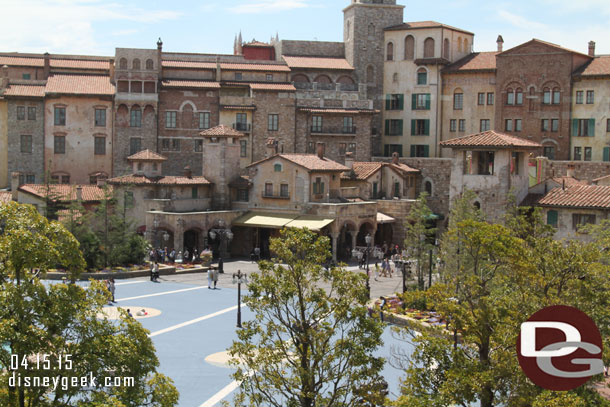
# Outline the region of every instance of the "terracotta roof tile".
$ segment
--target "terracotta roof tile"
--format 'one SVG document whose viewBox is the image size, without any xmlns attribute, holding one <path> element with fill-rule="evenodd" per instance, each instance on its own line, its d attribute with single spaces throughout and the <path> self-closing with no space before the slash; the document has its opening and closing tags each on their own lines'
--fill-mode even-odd
<svg viewBox="0 0 610 407">
<path fill-rule="evenodd" d="M 390 166 L 396 168 L 400 171 L 404 172 L 405 173 L 420 173 L 420 170 L 414 168 L 402 163 L 395 164 L 391 163 Z"/>
<path fill-rule="evenodd" d="M 283 56 L 284 60 L 290 68 L 311 69 L 347 70 L 354 70 L 354 67 L 350 65 L 346 59 L 342 58 L 305 57 L 295 56 Z"/>
<path fill-rule="evenodd" d="M 314 154 L 276 154 L 248 165 L 247 167 L 252 167 L 260 164 L 266 161 L 279 157 L 292 162 L 311 171 L 347 171 L 350 169 L 343 165 L 327 158 L 320 158 Z"/>
<path fill-rule="evenodd" d="M 571 207 L 576 208 L 595 208 L 610 209 L 610 186 L 584 185 L 575 185 L 565 189 L 559 188 L 554 188 L 542 198 L 538 200 L 538 204 L 542 206 Z"/>
<path fill-rule="evenodd" d="M 167 158 L 163 156 L 148 149 L 146 149 L 127 157 L 128 160 L 133 161 L 165 161 L 168 159 Z"/>
<path fill-rule="evenodd" d="M 416 22 L 406 22 L 402 24 L 397 25 L 385 28 L 384 30 L 387 31 L 405 30 L 412 29 L 439 28 L 445 28 L 464 33 L 474 35 L 473 33 L 465 30 L 444 24 L 434 21 L 418 21 Z"/>
<path fill-rule="evenodd" d="M 224 125 L 221 125 L 205 130 L 199 133 L 200 136 L 207 137 L 241 137 L 245 135 L 245 134 L 230 127 Z"/>
<path fill-rule="evenodd" d="M 207 81 L 202 81 L 180 80 L 162 80 L 162 86 L 168 88 L 190 88 L 213 89 L 219 89 L 221 84 L 217 82 Z"/>
<path fill-rule="evenodd" d="M 563 176 L 559 177 L 554 177 L 550 179 L 561 186 L 565 185 L 565 187 L 570 187 L 576 185 L 587 185 L 586 181 L 582 181 L 570 176 Z"/>
<path fill-rule="evenodd" d="M 12 198 L 12 193 L 9 191 L 0 191 L 0 204 L 5 203 L 11 202 Z"/>
<path fill-rule="evenodd" d="M 82 189 L 82 200 L 85 202 L 94 202 L 102 200 L 104 197 L 104 190 L 96 185 L 56 184 L 49 185 L 47 191 L 47 185 L 41 184 L 24 184 L 19 187 L 19 190 L 43 198 L 48 194 L 55 200 L 63 201 L 76 200 L 76 190 L 79 185 Z"/>
<path fill-rule="evenodd" d="M 525 148 L 537 148 L 542 147 L 540 144 L 521 138 L 489 130 L 481 133 L 466 136 L 447 140 L 440 142 L 440 145 L 444 147 L 454 147 L 458 148 L 481 147 L 506 148 L 514 147 Z"/>
<path fill-rule="evenodd" d="M 499 52 L 478 52 L 476 53 L 472 53 L 446 67 L 443 71 L 443 73 L 461 72 L 482 71 L 495 71 L 496 67 L 496 56 Z"/>
<path fill-rule="evenodd" d="M 600 177 L 592 180 L 593 183 L 598 183 L 599 181 L 610 180 L 610 175 L 607 175 Z"/>
<path fill-rule="evenodd" d="M 175 68 L 196 69 L 216 69 L 216 63 L 212 62 L 188 61 L 164 60 L 162 62 L 162 66 L 166 68 Z"/>
<path fill-rule="evenodd" d="M 379 110 L 367 109 L 353 109 L 331 108 L 321 108 L 303 107 L 299 107 L 298 110 L 314 113 L 335 113 L 348 114 L 371 113 L 379 113 Z"/>
<path fill-rule="evenodd" d="M 44 67 L 44 62 L 43 58 L 29 57 L 7 56 L 0 56 L 0 66 L 6 65 L 11 66 L 23 66 L 40 67 Z"/>
<path fill-rule="evenodd" d="M 46 89 L 46 93 L 68 94 L 89 95 L 114 95 L 115 89 L 108 76 L 80 75 L 70 75 L 54 74 L 48 78 Z"/>
<path fill-rule="evenodd" d="M 351 170 L 344 172 L 340 178 L 345 179 L 365 180 L 377 172 L 384 164 L 380 162 L 354 162 Z M 352 169 L 353 171 L 353 178 L 352 175 Z"/>
<path fill-rule="evenodd" d="M 75 59 L 50 58 L 50 68 L 65 68 L 78 69 L 101 70 L 109 70 L 109 60 L 97 60 Z M 44 66 L 44 57 L 31 57 L 9 56 L 0 55 L 0 65 L 19 66 L 42 67 Z"/>
<path fill-rule="evenodd" d="M 586 77 L 591 76 L 610 76 L 610 55 L 605 55 L 596 57 L 588 64 L 583 68 L 578 70 L 575 74 Z"/>
<path fill-rule="evenodd" d="M 9 96 L 32 97 L 45 97 L 45 85 L 11 85 L 4 91 L 3 96 Z"/>
<path fill-rule="evenodd" d="M 117 185 L 125 184 L 132 185 L 208 185 L 212 183 L 202 176 L 187 177 L 179 176 L 147 177 L 133 174 L 112 178 L 106 181 L 110 184 Z"/>
<path fill-rule="evenodd" d="M 252 90 L 265 90 L 286 91 L 297 91 L 293 84 L 279 83 L 251 83 L 250 86 Z"/>
<path fill-rule="evenodd" d="M 231 70 L 246 71 L 257 71 L 280 72 L 291 72 L 290 68 L 286 65 L 274 64 L 259 64 L 237 63 L 221 63 L 221 69 Z"/>
</svg>

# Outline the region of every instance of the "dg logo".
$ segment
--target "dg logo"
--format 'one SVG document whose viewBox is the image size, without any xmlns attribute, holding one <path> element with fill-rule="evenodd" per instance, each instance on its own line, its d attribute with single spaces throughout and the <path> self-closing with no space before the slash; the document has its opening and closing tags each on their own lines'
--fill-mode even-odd
<svg viewBox="0 0 610 407">
<path fill-rule="evenodd" d="M 593 320 L 581 311 L 573 307 L 565 306 L 550 306 L 539 311 L 532 315 L 527 322 L 522 323 L 520 333 L 517 340 L 517 354 L 520 365 L 527 377 L 535 384 L 546 389 L 556 391 L 566 391 L 579 387 L 589 380 L 593 375 L 603 373 L 604 367 L 602 359 L 602 339 L 599 331 Z"/>
</svg>

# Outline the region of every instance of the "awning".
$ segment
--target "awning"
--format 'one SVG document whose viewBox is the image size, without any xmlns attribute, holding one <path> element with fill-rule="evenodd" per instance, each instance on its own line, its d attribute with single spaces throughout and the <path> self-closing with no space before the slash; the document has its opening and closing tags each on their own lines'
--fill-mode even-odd
<svg viewBox="0 0 610 407">
<path fill-rule="evenodd" d="M 395 222 L 395 218 L 389 216 L 382 213 L 378 212 L 376 216 L 376 219 L 377 223 L 383 224 L 387 223 L 391 223 Z"/>
<path fill-rule="evenodd" d="M 320 230 L 334 221 L 334 219 L 330 218 L 326 218 L 313 215 L 302 215 L 287 224 L 286 227 L 301 228 L 307 228 L 313 231 L 320 231 Z"/>
<path fill-rule="evenodd" d="M 232 222 L 232 226 L 258 227 L 280 229 L 298 217 L 296 215 L 284 214 L 278 214 L 250 212 L 236 219 Z"/>
</svg>

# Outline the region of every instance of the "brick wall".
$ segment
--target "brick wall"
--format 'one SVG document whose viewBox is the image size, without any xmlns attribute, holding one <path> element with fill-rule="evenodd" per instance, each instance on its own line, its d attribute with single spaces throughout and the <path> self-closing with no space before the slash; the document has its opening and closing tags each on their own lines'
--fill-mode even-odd
<svg viewBox="0 0 610 407">
<path fill-rule="evenodd" d="M 253 93 L 253 99 L 257 108 L 253 115 L 252 132 L 252 162 L 257 161 L 265 157 L 266 153 L 266 142 L 268 138 L 275 138 L 278 142 L 278 152 L 291 153 L 295 153 L 295 96 L 294 92 L 283 92 L 257 91 Z M 270 131 L 268 125 L 268 119 L 270 114 L 278 114 L 278 131 Z"/>
<path fill-rule="evenodd" d="M 44 182 L 44 107 L 43 101 L 10 99 L 7 104 L 8 122 L 10 124 L 8 127 L 8 170 L 9 177 L 12 172 L 21 172 L 24 174 L 31 174 L 35 176 L 35 182 L 40 183 Z M 32 136 L 32 153 L 21 153 L 21 135 L 28 135 Z M 25 106 L 25 120 L 17 120 L 17 106 Z M 32 107 L 36 108 L 36 120 L 28 120 L 28 107 Z"/>
</svg>

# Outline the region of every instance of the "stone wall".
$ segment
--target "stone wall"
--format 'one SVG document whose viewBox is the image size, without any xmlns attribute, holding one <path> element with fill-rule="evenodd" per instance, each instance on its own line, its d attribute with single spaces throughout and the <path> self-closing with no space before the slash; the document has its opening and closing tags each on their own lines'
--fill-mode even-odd
<svg viewBox="0 0 610 407">
<path fill-rule="evenodd" d="M 26 100 L 10 99 L 7 104 L 7 115 L 9 124 L 7 134 L 8 146 L 7 153 L 8 174 L 15 172 L 20 172 L 24 175 L 34 175 L 36 183 L 44 183 L 44 103 L 40 100 Z M 32 136 L 32 149 L 31 153 L 21 153 L 21 135 L 28 135 Z M 17 106 L 25 107 L 25 120 L 17 120 Z M 36 109 L 36 120 L 28 120 L 28 108 L 32 107 Z"/>
<path fill-rule="evenodd" d="M 278 142 L 278 153 L 295 153 L 295 119 L 295 96 L 294 92 L 255 91 L 253 94 L 253 99 L 257 108 L 253 115 L 252 132 L 252 162 L 265 158 L 266 152 L 266 142 L 268 138 L 273 138 Z M 278 131 L 269 130 L 268 122 L 270 114 L 278 114 Z"/>
<path fill-rule="evenodd" d="M 610 174 L 610 162 L 595 162 L 573 161 L 553 161 L 545 160 L 545 178 L 552 177 L 566 176 L 568 172 L 568 166 L 573 166 L 573 175 L 576 179 L 589 181 L 589 183 L 594 179 L 602 177 Z"/>
<path fill-rule="evenodd" d="M 304 41 L 290 40 L 283 40 L 276 44 L 276 54 L 281 61 L 281 55 L 296 56 L 317 56 L 341 58 L 345 58 L 345 48 L 343 42 Z"/>
</svg>

